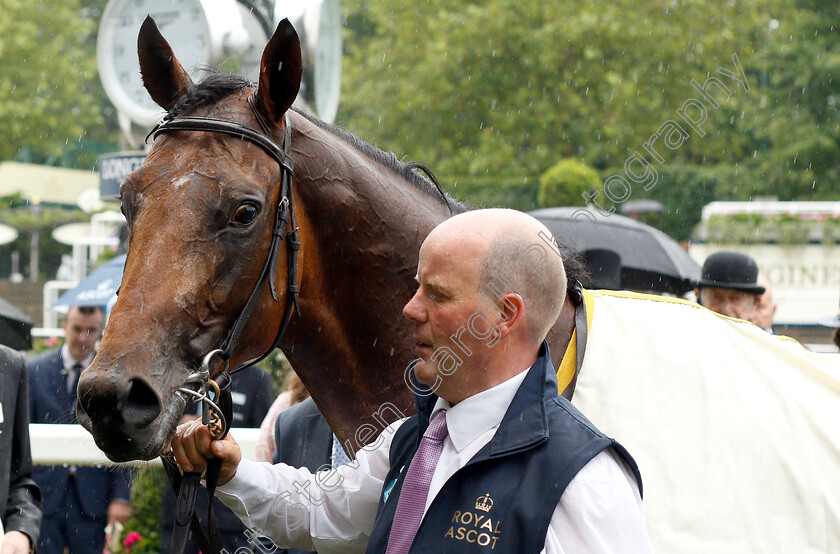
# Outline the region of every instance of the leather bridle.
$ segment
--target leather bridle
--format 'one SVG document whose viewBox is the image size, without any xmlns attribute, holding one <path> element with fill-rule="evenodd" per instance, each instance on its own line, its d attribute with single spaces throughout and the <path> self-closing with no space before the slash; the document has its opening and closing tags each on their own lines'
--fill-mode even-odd
<svg viewBox="0 0 840 554">
<path fill-rule="evenodd" d="M 300 316 L 297 279 L 298 253 L 300 246 L 294 211 L 292 184 L 294 162 L 290 156 L 291 142 L 291 129 L 289 118 L 285 117 L 285 138 L 283 148 L 265 133 L 236 122 L 212 118 L 167 115 L 151 130 L 146 139 L 155 139 L 162 134 L 184 131 L 222 133 L 256 144 L 279 164 L 281 171 L 280 183 L 281 187 L 268 254 L 260 276 L 245 305 L 229 330 L 220 347 L 206 354 L 200 369 L 188 376 L 179 392 L 202 404 L 202 422 L 210 427 L 212 436 L 219 440 L 226 435 L 232 420 L 231 375 L 264 359 L 276 348 L 290 321 L 293 309 Z M 195 513 L 195 502 L 202 475 L 190 472 L 182 474 L 171 456 L 162 455 L 162 461 L 178 498 L 172 540 L 171 553 L 180 554 L 184 551 L 189 525 L 202 551 L 208 554 L 219 554 L 222 547 L 213 512 L 213 496 L 222 461 L 217 458 L 209 459 L 205 479 L 209 498 L 208 531 L 206 535 Z M 229 362 L 239 338 L 257 304 L 263 284 L 268 281 L 273 301 L 279 301 L 276 289 L 276 276 L 281 246 L 285 238 L 288 262 L 287 275 L 286 306 L 277 335 L 269 349 L 257 358 L 230 369 Z M 265 119 L 256 108 L 252 95 L 248 103 L 262 128 L 267 129 Z M 217 357 L 225 363 L 214 372 L 210 369 Z M 198 392 L 187 386 L 198 384 Z"/>
</svg>

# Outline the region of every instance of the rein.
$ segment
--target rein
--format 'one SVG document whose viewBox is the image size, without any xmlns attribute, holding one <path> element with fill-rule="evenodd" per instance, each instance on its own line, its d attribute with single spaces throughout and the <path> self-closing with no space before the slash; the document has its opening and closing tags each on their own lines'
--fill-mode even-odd
<svg viewBox="0 0 840 554">
<path fill-rule="evenodd" d="M 265 133 L 232 121 L 201 117 L 175 117 L 167 115 L 151 130 L 146 139 L 155 139 L 161 134 L 183 131 L 222 133 L 245 140 L 259 146 L 279 164 L 281 171 L 280 183 L 281 189 L 268 254 L 260 276 L 245 305 L 229 330 L 220 347 L 206 354 L 199 371 L 192 373 L 177 391 L 202 404 L 202 423 L 207 426 L 215 439 L 222 439 L 227 433 L 232 420 L 231 375 L 261 361 L 274 350 L 289 324 L 293 310 L 300 316 L 297 279 L 298 254 L 300 246 L 294 211 L 292 183 L 294 163 L 289 154 L 291 147 L 291 127 L 287 116 L 283 148 Z M 217 458 L 210 459 L 204 476 L 208 495 L 208 534 L 205 534 L 195 513 L 195 503 L 202 475 L 191 472 L 181 474 L 175 461 L 167 455 L 161 455 L 162 461 L 173 488 L 178 496 L 175 513 L 171 552 L 175 554 L 183 554 L 190 527 L 202 551 L 206 554 L 221 554 L 222 546 L 213 511 L 213 497 L 221 466 L 221 460 Z M 230 369 L 229 361 L 238 340 L 256 306 L 263 283 L 268 281 L 273 301 L 279 301 L 276 289 L 276 274 L 281 246 L 285 238 L 287 242 L 287 299 L 284 314 L 275 339 L 267 351 L 257 358 Z M 262 129 L 268 131 L 265 120 L 255 107 L 252 96 L 247 100 Z M 222 368 L 211 372 L 211 365 L 217 357 L 223 361 Z M 198 385 L 198 392 L 186 385 Z"/>
</svg>

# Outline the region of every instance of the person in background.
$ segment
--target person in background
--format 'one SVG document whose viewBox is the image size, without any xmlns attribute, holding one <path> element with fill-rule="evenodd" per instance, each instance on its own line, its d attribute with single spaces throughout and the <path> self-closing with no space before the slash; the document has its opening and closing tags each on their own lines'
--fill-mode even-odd
<svg viewBox="0 0 840 554">
<path fill-rule="evenodd" d="M 709 309 L 723 315 L 749 321 L 759 303 L 760 296 L 765 292 L 765 288 L 757 284 L 758 274 L 758 266 L 751 257 L 737 252 L 722 251 L 712 254 L 704 262 L 700 280 L 695 292 L 699 303 Z"/>
<path fill-rule="evenodd" d="M 101 554 L 104 546 L 106 525 L 117 522 L 123 523 L 131 516 L 130 497 L 131 472 L 125 468 L 103 468 L 76 466 L 36 466 L 32 476 L 43 493 L 43 521 L 36 551 L 40 554 L 63 554 L 65 547 L 74 554 Z M 72 306 L 63 324 L 65 339 L 61 347 L 35 357 L 28 362 L 30 403 L 30 418 L 32 423 L 75 424 L 76 387 L 81 372 L 89 366 L 95 354 L 95 346 L 102 334 L 104 314 L 101 306 L 87 307 Z"/>
<path fill-rule="evenodd" d="M 832 341 L 840 353 L 840 307 L 838 307 L 838 314 L 836 315 L 823 317 L 818 320 L 819 325 L 835 329 L 834 330 L 832 336 Z"/>
<path fill-rule="evenodd" d="M 259 367 L 250 366 L 232 375 L 231 395 L 233 406 L 233 419 L 230 425 L 234 427 L 257 428 L 263 420 L 274 398 L 274 389 L 270 375 Z M 214 499 L 214 512 L 223 548 L 231 554 L 242 554 L 250 551 L 252 535 L 237 517 L 225 506 L 218 499 Z M 171 544 L 175 515 L 176 496 L 171 486 L 167 481 L 164 491 L 161 518 L 162 527 L 161 538 L 161 554 L 168 554 L 171 550 Z M 207 528 L 208 499 L 203 489 L 197 496 L 195 512 L 202 524 L 203 528 Z M 200 404 L 189 404 L 182 421 L 188 421 L 199 419 Z M 187 542 L 184 554 L 199 554 L 198 544 L 190 538 Z"/>
<path fill-rule="evenodd" d="M 40 490 L 32 478 L 32 464 L 29 435 L 29 405 L 27 372 L 24 357 L 19 353 L 5 346 L 0 346 L 0 454 L 0 530 L 0 550 L 5 554 L 23 554 L 31 552 L 38 541 L 42 516 Z"/>
<path fill-rule="evenodd" d="M 325 552 L 352 552 L 367 545 L 367 552 L 395 554 L 413 551 L 476 552 L 480 546 L 487 552 L 604 553 L 638 554 L 652 552 L 641 505 L 641 476 L 626 449 L 602 434 L 558 392 L 558 385 L 545 336 L 558 317 L 564 301 L 566 280 L 561 259 L 548 253 L 538 271 L 522 259 L 552 236 L 536 219 L 517 211 L 493 209 L 467 212 L 448 219 L 432 231 L 421 245 L 416 277 L 419 287 L 402 311 L 413 325 L 415 346 L 419 359 L 408 368 L 408 386 L 417 394 L 418 414 L 387 426 L 370 446 L 357 451 L 354 463 L 313 473 L 305 469 L 244 460 L 232 434 L 215 442 L 200 421 L 180 424 L 170 446 L 183 471 L 203 471 L 210 456 L 223 461 L 216 493 L 244 519 L 279 545 Z"/>
<path fill-rule="evenodd" d="M 284 383 L 283 390 L 274 401 L 261 424 L 256 446 L 256 460 L 268 462 L 273 461 L 275 450 L 275 422 L 279 414 L 290 407 L 303 401 L 309 397 L 309 393 L 296 373 L 292 368 L 287 375 Z"/>
<path fill-rule="evenodd" d="M 757 280 L 757 285 L 765 288 L 765 292 L 759 296 L 759 301 L 750 320 L 754 324 L 771 334 L 773 334 L 772 326 L 777 307 L 773 294 L 773 289 L 771 284 L 763 273 L 759 273 Z"/>
</svg>

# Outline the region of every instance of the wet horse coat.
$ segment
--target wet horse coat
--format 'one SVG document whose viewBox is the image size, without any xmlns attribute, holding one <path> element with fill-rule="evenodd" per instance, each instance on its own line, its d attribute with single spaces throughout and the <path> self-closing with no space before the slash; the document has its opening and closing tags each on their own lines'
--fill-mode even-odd
<svg viewBox="0 0 840 554">
<path fill-rule="evenodd" d="M 641 465 L 653 542 L 662 552 L 839 552 L 840 385 L 837 358 L 820 357 L 764 334 L 749 324 L 724 320 L 692 305 L 656 302 L 650 297 L 622 298 L 599 293 L 589 307 L 590 325 L 576 403 L 602 429 L 626 444 Z M 396 159 L 290 109 L 300 80 L 300 52 L 295 33 L 281 24 L 265 51 L 258 88 L 223 77 L 195 87 L 153 25 L 144 24 L 139 43 L 144 82 L 157 102 L 173 114 L 228 119 L 261 131 L 283 145 L 286 126 L 291 126 L 294 200 L 300 232 L 300 316 L 294 315 L 279 342 L 336 433 L 353 447 L 373 440 L 384 423 L 414 410 L 402 373 L 413 356 L 410 328 L 400 311 L 413 292 L 418 249 L 430 229 L 450 215 L 451 204 Z M 109 457 L 116 460 L 152 458 L 165 449 L 186 400 L 175 391 L 209 351 L 218 348 L 256 284 L 266 257 L 279 197 L 280 166 L 253 143 L 213 132 L 174 132 L 158 137 L 144 165 L 122 185 L 122 200 L 129 227 L 129 250 L 121 291 L 94 363 L 79 381 L 79 418 Z M 288 298 L 280 285 L 276 302 L 265 285 L 231 360 L 234 365 L 261 354 L 273 346 Z M 574 308 L 568 300 L 549 340 L 558 366 L 574 327 Z M 289 270 L 282 255 L 275 277 L 282 283 Z M 575 357 L 570 348 L 564 367 L 575 367 Z M 574 370 L 561 374 L 561 384 L 569 381 Z"/>
<path fill-rule="evenodd" d="M 231 77 L 214 77 L 197 86 L 193 84 L 150 19 L 142 28 L 139 43 L 143 79 L 153 98 L 173 116 L 207 117 L 236 122 L 262 132 L 281 145 L 287 126 L 291 126 L 291 156 L 294 161 L 293 195 L 300 240 L 298 275 L 300 316 L 294 315 L 278 342 L 338 436 L 353 449 L 374 439 L 385 423 L 414 411 L 411 393 L 403 381 L 403 371 L 414 356 L 410 325 L 400 312 L 417 287 L 414 279 L 420 243 L 432 229 L 459 207 L 400 161 L 344 133 L 290 109 L 300 81 L 300 49 L 294 31 L 281 25 L 264 51 L 262 76 L 256 89 Z M 208 352 L 218 348 L 255 286 L 265 261 L 279 199 L 280 166 L 255 144 L 225 134 L 199 131 L 177 131 L 158 136 L 144 164 L 122 183 L 121 198 L 128 225 L 128 252 L 122 285 L 97 356 L 79 382 L 79 417 L 108 456 L 115 460 L 155 457 L 166 448 L 186 400 L 175 392 Z M 273 346 L 288 298 L 279 284 L 277 302 L 264 285 L 231 359 L 232 366 L 260 355 Z M 283 284 L 288 273 L 286 257 L 281 255 L 275 278 Z"/>
</svg>

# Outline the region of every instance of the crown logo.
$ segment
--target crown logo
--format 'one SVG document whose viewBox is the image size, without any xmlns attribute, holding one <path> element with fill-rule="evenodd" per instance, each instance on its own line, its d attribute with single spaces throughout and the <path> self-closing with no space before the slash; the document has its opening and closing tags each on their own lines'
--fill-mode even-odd
<svg viewBox="0 0 840 554">
<path fill-rule="evenodd" d="M 484 512 L 488 512 L 492 509 L 493 505 L 493 501 L 488 492 L 485 495 L 478 498 L 475 504 L 475 508 Z"/>
</svg>

